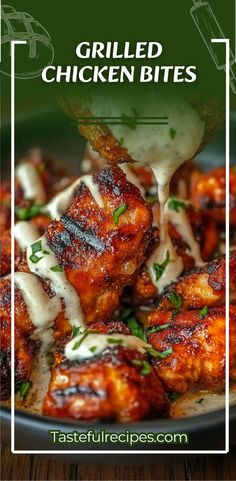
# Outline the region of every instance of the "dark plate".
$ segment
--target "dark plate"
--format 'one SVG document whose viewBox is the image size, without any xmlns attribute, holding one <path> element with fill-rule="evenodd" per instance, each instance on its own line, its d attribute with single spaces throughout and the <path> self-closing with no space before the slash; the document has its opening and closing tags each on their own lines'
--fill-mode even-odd
<svg viewBox="0 0 236 481">
<path fill-rule="evenodd" d="M 52 443 L 48 430 L 59 430 L 66 432 L 75 430 L 81 432 L 91 429 L 98 431 L 103 428 L 110 432 L 120 432 L 128 429 L 134 432 L 173 432 L 187 433 L 189 437 L 189 445 L 164 446 L 158 445 L 158 450 L 170 449 L 173 453 L 177 450 L 213 450 L 224 449 L 225 427 L 224 411 L 220 410 L 202 415 L 177 420 L 157 419 L 124 425 L 107 423 L 85 423 L 53 418 L 48 418 L 19 411 L 15 415 L 15 448 L 19 450 L 54 450 L 79 449 L 85 451 L 89 449 L 102 449 L 108 451 L 119 449 L 129 451 L 130 447 L 124 444 L 92 445 L 79 445 L 72 444 L 68 446 Z M 79 174 L 79 167 L 85 144 L 79 135 L 73 122 L 60 113 L 46 113 L 29 118 L 19 119 L 16 123 L 16 160 L 30 148 L 38 146 L 65 164 L 75 174 Z M 224 164 L 225 158 L 224 132 L 223 130 L 198 158 L 203 168 L 207 169 Z M 10 130 L 8 125 L 2 127 L 2 156 L 3 162 L 2 166 L 4 176 L 9 175 L 10 157 Z M 10 411 L 6 408 L 2 408 L 2 436 L 5 441 L 10 440 Z M 65 455 L 66 459 L 86 463 L 88 455 L 84 454 L 78 455 Z M 102 455 L 89 455 L 89 462 L 108 462 L 108 456 Z M 154 445 L 135 444 L 132 449 L 139 449 L 146 450 L 155 449 Z M 230 427 L 236 420 L 236 406 L 230 409 Z M 231 159 L 235 163 L 235 139 L 232 134 L 231 138 L 234 142 L 231 146 Z M 230 444 L 236 444 L 236 432 L 232 429 L 230 434 Z M 124 463 L 126 458 L 123 453 L 118 459 Z M 150 457 L 145 454 L 145 460 L 150 462 Z M 109 456 L 109 460 L 114 462 L 114 457 Z M 140 462 L 144 463 L 144 458 L 140 457 Z M 134 460 L 137 464 L 138 457 Z M 152 457 L 152 462 L 156 459 Z"/>
</svg>

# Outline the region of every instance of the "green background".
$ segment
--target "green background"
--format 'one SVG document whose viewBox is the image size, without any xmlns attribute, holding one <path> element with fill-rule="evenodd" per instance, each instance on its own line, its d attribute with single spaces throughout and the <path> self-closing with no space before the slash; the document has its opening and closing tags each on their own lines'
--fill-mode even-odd
<svg viewBox="0 0 236 481">
<path fill-rule="evenodd" d="M 165 84 L 164 88 L 178 91 L 184 95 L 222 98 L 224 103 L 225 79 L 225 71 L 218 71 L 189 13 L 190 7 L 194 4 L 189 0 L 148 0 L 141 2 L 130 0 L 113 1 L 109 0 L 84 2 L 76 0 L 70 0 L 66 2 L 54 1 L 47 1 L 11 0 L 10 5 L 19 11 L 24 11 L 29 13 L 44 26 L 50 34 L 55 53 L 53 65 L 86 65 L 91 62 L 87 60 L 82 61 L 76 57 L 75 50 L 77 44 L 82 41 L 129 41 L 133 44 L 137 41 L 160 41 L 163 46 L 163 52 L 160 58 L 152 60 L 150 64 L 173 65 L 197 65 L 197 82 L 190 84 Z M 45 84 L 40 77 L 30 79 L 16 79 L 16 115 L 27 114 L 35 114 L 39 111 L 55 108 L 58 103 L 58 99 L 68 93 L 68 89 L 78 92 L 89 92 L 93 89 L 114 92 L 121 87 L 117 84 L 75 84 L 70 86 L 63 84 Z M 211 0 L 210 5 L 216 16 L 226 37 L 230 37 L 232 48 L 234 44 L 234 0 Z M 10 77 L 2 74 L 2 87 L 3 121 L 9 120 Z M 125 91 L 136 88 L 142 93 L 147 89 L 160 88 L 160 84 L 148 83 L 138 85 L 126 84 L 122 87 Z M 28 70 L 29 62 L 27 57 L 25 67 L 22 61 L 22 70 Z M 113 60 L 103 59 L 102 64 L 111 64 Z M 137 60 L 138 64 L 148 64 L 145 59 Z M 124 65 L 124 60 L 120 58 L 119 63 Z M 26 49 L 24 45 L 15 48 Z M 4 57 L 2 67 L 4 71 L 5 61 Z M 224 43 L 221 49 L 225 49 Z"/>
</svg>

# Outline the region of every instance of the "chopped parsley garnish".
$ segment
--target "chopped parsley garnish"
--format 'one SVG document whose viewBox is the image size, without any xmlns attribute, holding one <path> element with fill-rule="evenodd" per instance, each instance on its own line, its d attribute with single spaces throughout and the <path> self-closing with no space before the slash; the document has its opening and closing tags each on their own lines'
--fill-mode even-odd
<svg viewBox="0 0 236 481">
<path fill-rule="evenodd" d="M 38 257 L 37 255 L 33 254 L 29 257 L 31 261 L 31 262 L 35 264 L 39 262 L 43 257 Z"/>
<path fill-rule="evenodd" d="M 62 266 L 58 265 L 54 266 L 49 269 L 54 272 L 62 272 L 63 270 Z"/>
<path fill-rule="evenodd" d="M 197 400 L 196 399 L 196 403 L 201 404 L 204 400 L 204 398 L 201 398 Z"/>
<path fill-rule="evenodd" d="M 182 306 L 183 300 L 182 296 L 176 292 L 174 291 L 170 291 L 172 292 L 168 293 L 168 296 L 167 296 L 169 300 L 174 307 L 176 311 L 179 311 L 180 307 Z"/>
<path fill-rule="evenodd" d="M 120 206 L 113 211 L 114 224 L 117 225 L 118 225 L 119 221 L 120 214 L 121 216 L 127 209 L 127 205 L 125 204 L 121 204 Z"/>
<path fill-rule="evenodd" d="M 199 315 L 199 317 L 202 319 L 204 319 L 206 316 L 208 312 L 208 308 L 209 307 L 205 306 L 200 310 Z"/>
<path fill-rule="evenodd" d="M 123 344 L 123 339 L 109 338 L 107 338 L 107 342 L 110 344 L 115 344 L 119 345 Z"/>
<path fill-rule="evenodd" d="M 80 326 L 72 326 L 72 334 L 71 332 L 72 337 L 73 337 L 77 336 L 80 332 L 81 328 Z"/>
<path fill-rule="evenodd" d="M 132 316 L 132 312 L 133 312 L 132 308 L 129 307 L 125 307 L 121 309 L 117 316 L 118 321 L 119 319 L 125 322 L 126 320 Z"/>
<path fill-rule="evenodd" d="M 93 346 L 88 349 L 93 353 L 97 350 L 97 346 Z"/>
<path fill-rule="evenodd" d="M 39 252 L 40 252 L 44 254 L 48 254 L 48 252 L 43 250 L 42 252 L 42 241 L 40 240 L 31 245 L 32 254 L 31 254 L 29 258 L 30 258 L 31 262 L 35 264 L 39 262 L 43 257 L 44 256 L 39 257 L 35 254 Z"/>
<path fill-rule="evenodd" d="M 140 372 L 141 375 L 147 375 L 151 373 L 151 366 L 148 361 L 144 360 L 134 359 L 132 360 L 132 364 L 139 366 L 142 366 L 142 368 Z"/>
<path fill-rule="evenodd" d="M 170 134 L 170 136 L 173 140 L 175 137 L 177 132 L 176 131 L 174 128 L 170 128 L 169 132 Z"/>
<path fill-rule="evenodd" d="M 168 398 L 170 402 L 175 402 L 180 396 L 179 394 L 175 392 L 170 392 L 172 393 L 168 393 Z"/>
<path fill-rule="evenodd" d="M 180 212 L 180 209 L 186 209 L 188 207 L 189 203 L 182 200 L 178 199 L 174 197 L 171 197 L 168 201 L 168 208 L 177 212 Z"/>
<path fill-rule="evenodd" d="M 34 254 L 40 251 L 42 251 L 42 241 L 40 240 L 31 245 L 32 254 Z"/>
<path fill-rule="evenodd" d="M 164 330 L 168 328 L 169 328 L 170 324 L 169 322 L 168 324 L 166 324 L 155 326 L 152 327 L 147 329 L 147 333 L 150 334 Z"/>
<path fill-rule="evenodd" d="M 20 397 L 24 399 L 26 399 L 27 396 L 32 383 L 29 381 L 26 381 L 22 382 L 22 383 L 20 387 Z"/>
<path fill-rule="evenodd" d="M 124 143 L 124 139 L 122 136 L 119 141 L 120 145 L 123 145 Z"/>
<path fill-rule="evenodd" d="M 171 347 L 166 350 L 161 352 L 156 350 L 156 349 L 149 347 L 151 348 L 147 348 L 146 350 L 149 355 L 153 357 L 158 357 L 163 359 L 167 357 L 168 356 L 173 353 L 173 351 L 172 347 Z"/>
<path fill-rule="evenodd" d="M 145 197 L 145 199 L 147 203 L 152 205 L 153 204 L 156 202 L 157 198 L 157 196 L 155 195 L 147 194 Z"/>
<path fill-rule="evenodd" d="M 41 205 L 34 204 L 28 207 L 22 207 L 16 206 L 15 209 L 16 214 L 19 220 L 28 220 L 34 217 L 42 212 L 44 207 L 45 206 Z"/>
<path fill-rule="evenodd" d="M 85 332 L 81 337 L 74 345 L 72 348 L 72 350 L 77 350 L 80 346 L 84 340 L 88 335 L 88 332 Z"/>
<path fill-rule="evenodd" d="M 153 264 L 153 268 L 155 273 L 156 281 L 158 281 L 162 275 L 170 261 L 169 249 L 166 253 L 166 257 L 165 259 L 161 264 L 155 263 Z"/>
<path fill-rule="evenodd" d="M 140 325 L 133 316 L 126 321 L 129 328 L 131 332 L 131 334 L 145 341 L 146 341 L 146 339 L 144 331 Z"/>
</svg>

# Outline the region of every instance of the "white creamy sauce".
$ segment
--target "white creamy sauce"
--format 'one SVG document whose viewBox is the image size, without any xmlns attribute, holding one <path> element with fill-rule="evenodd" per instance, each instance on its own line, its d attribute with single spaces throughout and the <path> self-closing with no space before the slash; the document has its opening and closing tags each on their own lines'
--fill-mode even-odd
<svg viewBox="0 0 236 481">
<path fill-rule="evenodd" d="M 25 303 L 32 323 L 35 327 L 40 328 L 46 328 L 52 325 L 55 319 L 62 309 L 60 300 L 57 296 L 50 298 L 44 290 L 41 284 L 39 279 L 35 276 L 31 275 L 30 273 L 16 272 L 14 275 L 14 282 L 16 286 L 20 291 Z"/>
<path fill-rule="evenodd" d="M 102 102 L 93 102 L 91 109 L 94 115 L 105 117 L 119 115 L 133 118 L 158 116 L 163 117 L 168 117 L 168 125 L 143 125 L 137 124 L 135 120 L 133 126 L 125 124 L 110 126 L 112 132 L 118 141 L 122 138 L 122 144 L 127 150 L 132 159 L 150 166 L 157 182 L 160 207 L 160 244 L 148 262 L 148 269 L 152 280 L 160 292 L 169 283 L 175 280 L 181 273 L 183 269 L 183 262 L 176 254 L 168 233 L 165 206 L 169 196 L 169 187 L 171 179 L 176 170 L 187 160 L 191 159 L 199 149 L 204 132 L 204 124 L 200 119 L 198 114 L 185 100 L 177 98 L 165 98 L 162 93 L 154 92 L 144 99 L 137 97 L 129 98 L 129 104 L 133 106 L 127 109 L 127 99 L 118 97 L 112 100 L 103 98 Z M 153 263 L 163 263 L 168 249 L 173 262 L 168 264 L 162 279 L 156 280 L 153 269 Z M 195 246 L 193 252 L 197 255 Z"/>
<path fill-rule="evenodd" d="M 42 257 L 39 262 L 35 263 L 30 259 L 32 252 L 31 245 L 27 249 L 27 259 L 28 265 L 32 273 L 34 273 L 44 279 L 51 281 L 52 286 L 58 297 L 63 299 L 65 304 L 65 316 L 71 325 L 83 325 L 83 314 L 81 309 L 79 296 L 74 288 L 68 280 L 64 271 L 53 271 L 52 268 L 58 266 L 58 261 L 55 255 L 46 242 L 46 237 L 42 236 L 40 239 L 42 244 L 42 251 L 45 250 L 49 254 L 44 254 L 41 252 L 36 253 L 38 257 Z"/>
<path fill-rule="evenodd" d="M 99 191 L 98 185 L 94 181 L 92 175 L 85 175 L 80 178 L 76 180 L 73 184 L 58 194 L 45 206 L 44 211 L 49 214 L 51 218 L 59 220 L 61 216 L 69 206 L 73 198 L 74 193 L 75 189 L 79 187 L 83 182 L 87 186 L 96 203 L 98 204 L 100 208 L 103 208 L 104 206 L 102 197 Z"/>
<path fill-rule="evenodd" d="M 89 358 L 101 353 L 104 350 L 109 347 L 111 348 L 119 345 L 124 346 L 128 348 L 137 350 L 143 353 L 147 351 L 146 350 L 150 345 L 137 337 L 132 335 L 113 334 L 87 333 L 81 333 L 73 338 L 70 342 L 66 344 L 65 349 L 65 355 L 70 361 Z"/>
<path fill-rule="evenodd" d="M 20 221 L 15 224 L 14 229 L 14 236 L 21 249 L 23 250 L 33 243 L 39 238 L 40 234 L 38 229 L 32 222 L 28 221 Z"/>
<path fill-rule="evenodd" d="M 189 247 L 189 251 L 190 255 L 194 258 L 196 266 L 202 266 L 206 264 L 202 259 L 199 245 L 194 237 L 191 225 L 186 213 L 185 208 L 179 207 L 179 211 L 177 212 L 169 207 L 168 201 L 165 206 L 165 213 L 166 217 L 176 229 L 186 243 Z M 177 199 L 180 200 L 182 199 Z"/>
<path fill-rule="evenodd" d="M 171 418 L 178 418 L 194 416 L 201 415 L 205 413 L 216 411 L 220 409 L 224 409 L 225 405 L 225 393 L 214 393 L 209 391 L 205 391 L 201 390 L 201 391 L 181 396 L 178 400 L 173 403 L 170 414 Z M 236 405 L 236 388 L 234 387 L 230 389 L 229 396 L 229 405 Z"/>
<path fill-rule="evenodd" d="M 148 269 L 149 274 L 153 283 L 157 288 L 158 292 L 162 292 L 165 287 L 178 278 L 182 271 L 184 267 L 182 257 L 178 256 L 176 252 L 170 237 L 166 232 L 165 241 L 161 242 L 152 255 L 151 255 L 146 264 Z M 162 264 L 165 259 L 166 259 L 168 254 L 170 259 L 162 274 L 158 280 L 156 279 L 155 264 Z"/>
<path fill-rule="evenodd" d="M 26 161 L 19 164 L 16 169 L 16 176 L 19 181 L 23 191 L 24 199 L 29 199 L 33 200 L 37 204 L 44 204 L 46 201 L 46 194 L 44 186 L 39 174 L 36 168 L 32 163 Z"/>
</svg>

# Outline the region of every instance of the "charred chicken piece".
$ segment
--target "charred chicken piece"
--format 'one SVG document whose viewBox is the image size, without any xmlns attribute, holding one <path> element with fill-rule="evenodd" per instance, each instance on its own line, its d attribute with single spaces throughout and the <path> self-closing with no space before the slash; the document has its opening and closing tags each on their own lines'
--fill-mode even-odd
<svg viewBox="0 0 236 481">
<path fill-rule="evenodd" d="M 117 307 L 123 288 L 132 282 L 133 276 L 144 260 L 152 229 L 152 214 L 149 207 L 142 198 L 138 189 L 126 180 L 125 174 L 118 168 L 109 168 L 94 174 L 93 179 L 103 200 L 103 208 L 99 207 L 88 188 L 83 183 L 79 188 L 72 203 L 60 220 L 51 222 L 46 233 L 48 244 L 57 257 L 59 263 L 64 269 L 68 279 L 77 291 L 80 297 L 82 309 L 88 323 L 100 320 L 108 320 Z"/>
<path fill-rule="evenodd" d="M 168 403 L 162 385 L 154 371 L 148 362 L 146 356 L 134 350 L 119 346 L 107 349 L 100 355 L 81 362 L 75 362 L 65 361 L 53 368 L 48 392 L 43 403 L 43 411 L 44 415 L 85 420 L 111 419 L 121 422 L 128 422 L 135 421 L 145 418 L 151 418 L 168 414 Z"/>
<path fill-rule="evenodd" d="M 192 173 L 190 195 L 193 203 L 203 209 L 209 211 L 210 215 L 219 223 L 224 223 L 225 220 L 226 176 L 225 168 L 221 167 L 206 173 L 196 171 Z M 234 166 L 230 170 L 230 222 L 235 225 L 236 223 L 236 172 Z"/>
<path fill-rule="evenodd" d="M 182 310 L 193 309 L 200 309 L 206 305 L 209 307 L 214 307 L 222 305 L 225 303 L 225 258 L 222 257 L 210 262 L 205 267 L 196 268 L 188 274 L 179 278 L 178 280 L 165 289 L 161 297 L 158 307 L 161 310 L 174 310 L 177 308 Z M 230 253 L 230 297 L 233 304 L 236 300 L 236 250 Z"/>
<path fill-rule="evenodd" d="M 37 343 L 30 338 L 34 331 L 34 327 L 30 321 L 26 306 L 20 293 L 16 288 L 15 291 L 15 383 L 16 385 L 28 379 L 31 371 L 36 344 Z M 1 364 L 1 399 L 8 399 L 10 395 L 11 377 L 10 363 L 11 341 L 11 283 L 9 279 L 1 279 L 0 308 L 1 350 L 0 358 Z"/>
<path fill-rule="evenodd" d="M 213 390 L 219 390 L 224 387 L 225 377 L 225 307 L 209 308 L 205 307 L 204 309 L 179 313 L 173 317 L 171 313 L 157 310 L 149 317 L 149 334 L 147 334 L 148 342 L 152 344 L 153 348 L 158 351 L 164 351 L 168 349 L 172 349 L 172 353 L 164 358 L 156 357 L 154 362 L 155 368 L 167 391 L 174 391 L 181 394 L 196 387 Z M 230 379 L 236 381 L 236 306 L 230 306 Z"/>
</svg>

